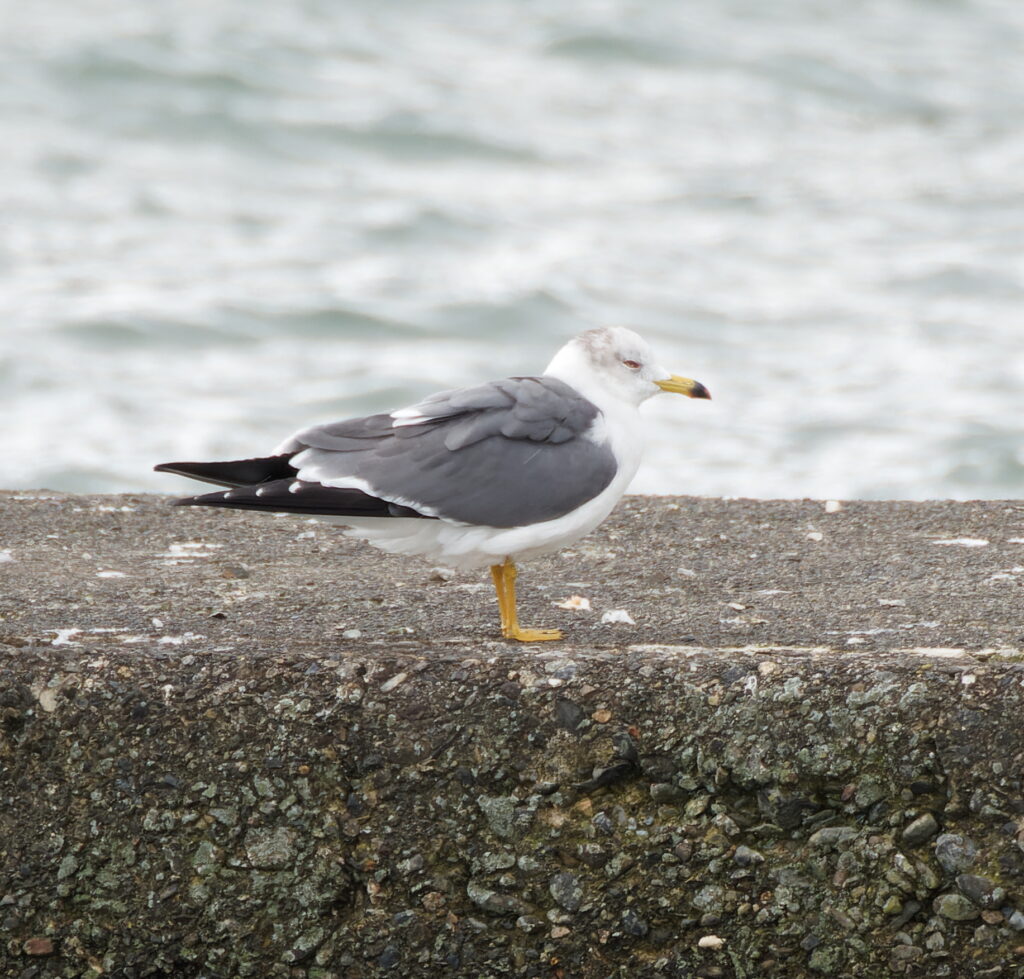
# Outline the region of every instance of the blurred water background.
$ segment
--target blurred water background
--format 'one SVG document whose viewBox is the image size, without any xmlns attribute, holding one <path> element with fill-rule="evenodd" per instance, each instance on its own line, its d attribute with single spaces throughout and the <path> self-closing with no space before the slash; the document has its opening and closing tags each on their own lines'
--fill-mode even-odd
<svg viewBox="0 0 1024 979">
<path fill-rule="evenodd" d="M 85 491 L 180 490 L 186 484 L 148 471 L 160 460 L 251 456 L 303 424 L 396 407 L 432 390 L 541 369 L 564 338 L 593 325 L 628 323 L 654 341 L 666 366 L 705 381 L 716 398 L 709 404 L 662 396 L 647 406 L 652 442 L 634 491 L 789 497 L 1021 497 L 1024 486 L 1024 4 L 994 0 L 690 0 L 390 0 L 282 0 L 272 4 L 240 0 L 52 0 L 39 4 L 0 2 L 0 487 Z"/>
</svg>

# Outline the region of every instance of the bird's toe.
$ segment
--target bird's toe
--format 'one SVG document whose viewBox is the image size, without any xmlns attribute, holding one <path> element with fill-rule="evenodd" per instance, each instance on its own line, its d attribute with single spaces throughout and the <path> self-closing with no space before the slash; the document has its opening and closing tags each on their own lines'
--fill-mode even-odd
<svg viewBox="0 0 1024 979">
<path fill-rule="evenodd" d="M 509 631 L 505 638 L 507 638 L 522 642 L 534 642 L 560 640 L 564 638 L 562 631 L 557 629 L 531 629 L 518 628 Z"/>
</svg>

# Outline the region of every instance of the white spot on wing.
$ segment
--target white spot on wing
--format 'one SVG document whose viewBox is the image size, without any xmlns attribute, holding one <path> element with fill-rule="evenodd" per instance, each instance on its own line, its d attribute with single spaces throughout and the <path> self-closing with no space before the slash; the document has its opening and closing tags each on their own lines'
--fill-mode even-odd
<svg viewBox="0 0 1024 979">
<path fill-rule="evenodd" d="M 421 424 L 429 420 L 416 406 L 396 410 L 390 414 L 393 428 Z"/>
</svg>

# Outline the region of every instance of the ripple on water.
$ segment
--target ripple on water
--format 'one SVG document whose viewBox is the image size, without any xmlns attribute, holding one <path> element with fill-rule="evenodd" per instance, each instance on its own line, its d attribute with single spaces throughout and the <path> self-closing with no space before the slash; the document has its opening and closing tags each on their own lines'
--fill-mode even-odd
<svg viewBox="0 0 1024 979">
<path fill-rule="evenodd" d="M 562 37 L 546 45 L 545 52 L 553 56 L 577 60 L 587 63 L 601 64 L 618 63 L 641 66 L 677 65 L 687 60 L 686 52 L 676 45 L 661 41 L 620 34 L 592 32 Z"/>
<path fill-rule="evenodd" d="M 893 0 L 871 5 L 731 0 L 694 6 L 659 0 L 546 5 L 497 0 L 482 4 L 244 4 L 234 0 L 182 0 L 172 6 L 96 0 L 87 5 L 25 5 L 0 38 L 0 141 L 5 148 L 0 307 L 0 458 L 19 460 L 0 485 L 84 490 L 170 488 L 148 468 L 163 458 L 256 452 L 309 420 L 390 408 L 433 390 L 541 368 L 566 336 L 593 325 L 624 322 L 651 336 L 665 365 L 706 382 L 716 397 L 707 405 L 660 398 L 647 406 L 649 459 L 636 489 L 758 496 L 1019 496 L 1023 444 L 1020 245 L 1023 76 L 1018 66 L 1024 5 Z"/>
</svg>

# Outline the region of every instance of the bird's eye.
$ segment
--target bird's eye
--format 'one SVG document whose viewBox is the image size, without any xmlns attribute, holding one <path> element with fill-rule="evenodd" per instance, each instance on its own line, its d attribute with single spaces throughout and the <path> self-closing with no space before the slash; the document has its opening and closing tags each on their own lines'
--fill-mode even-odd
<svg viewBox="0 0 1024 979">
<path fill-rule="evenodd" d="M 628 359 L 621 362 L 628 368 L 635 370 L 640 368 L 641 364 L 633 360 L 628 360 Z"/>
</svg>

